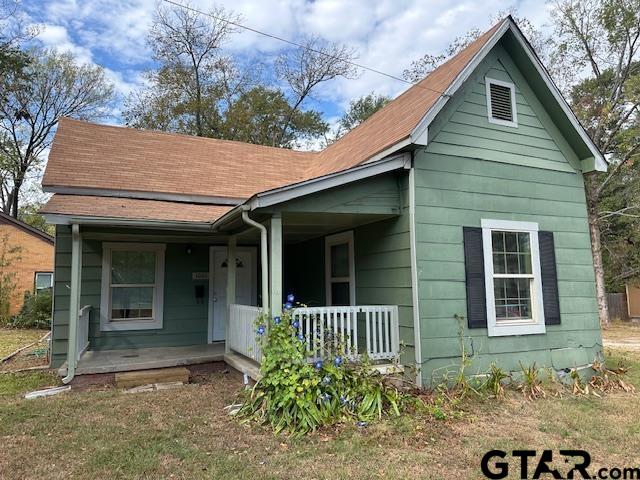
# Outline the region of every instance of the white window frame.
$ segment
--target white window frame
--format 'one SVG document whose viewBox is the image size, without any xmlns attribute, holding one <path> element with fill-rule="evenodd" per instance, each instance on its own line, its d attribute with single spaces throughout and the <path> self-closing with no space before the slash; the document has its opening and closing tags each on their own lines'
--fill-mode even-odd
<svg viewBox="0 0 640 480">
<path fill-rule="evenodd" d="M 34 289 L 36 292 L 40 290 L 46 290 L 52 288 L 53 288 L 54 280 L 54 276 L 53 272 L 41 271 L 37 271 L 39 272 L 35 272 L 34 283 Z M 38 287 L 38 276 L 40 276 L 41 275 L 49 275 L 51 279 L 51 283 L 49 287 L 39 288 Z"/>
<path fill-rule="evenodd" d="M 353 230 L 340 233 L 325 237 L 325 286 L 327 305 L 333 306 L 331 285 L 332 287 L 332 283 L 338 283 L 349 282 L 349 290 L 350 305 L 353 306 L 356 302 L 355 277 L 354 237 Z M 331 277 L 331 246 L 338 245 L 348 243 L 349 277 Z"/>
<path fill-rule="evenodd" d="M 163 328 L 164 273 L 166 244 L 153 243 L 137 243 L 103 242 L 102 263 L 101 299 L 100 316 L 100 331 L 107 331 L 159 329 Z M 153 316 L 149 319 L 122 320 L 111 322 L 111 259 L 113 251 L 124 251 L 151 251 L 156 253 L 156 276 L 154 285 Z"/>
<path fill-rule="evenodd" d="M 491 123 L 504 126 L 514 127 L 518 127 L 517 118 L 517 109 L 515 89 L 515 84 L 513 83 L 485 77 L 488 121 Z M 510 121 L 494 118 L 492 110 L 490 85 L 493 84 L 509 88 L 511 95 L 511 99 L 512 115 L 513 121 Z"/>
<path fill-rule="evenodd" d="M 538 223 L 501 220 L 481 219 L 483 239 L 487 318 L 488 336 L 502 336 L 536 334 L 544 334 L 546 330 L 544 314 L 538 235 L 539 228 Z M 496 314 L 494 292 L 494 279 L 502 276 L 494 273 L 493 264 L 492 231 L 521 232 L 530 234 L 531 259 L 532 265 L 533 283 L 531 291 L 532 319 L 528 320 L 497 321 Z M 504 275 L 513 278 L 516 275 Z M 528 274 L 522 277 L 531 278 Z"/>
</svg>

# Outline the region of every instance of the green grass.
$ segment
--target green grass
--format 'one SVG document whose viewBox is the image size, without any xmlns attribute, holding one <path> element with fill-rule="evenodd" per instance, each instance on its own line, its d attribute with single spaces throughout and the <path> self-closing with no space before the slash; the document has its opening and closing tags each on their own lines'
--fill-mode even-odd
<svg viewBox="0 0 640 480">
<path fill-rule="evenodd" d="M 580 448 L 590 452 L 597 466 L 631 466 L 640 462 L 639 396 L 623 393 L 611 393 L 602 398 L 570 397 L 528 401 L 519 393 L 508 389 L 505 400 L 467 400 L 463 405 L 464 414 L 459 419 L 437 420 L 422 414 L 392 419 L 364 428 L 348 425 L 322 431 L 297 440 L 273 435 L 269 430 L 240 424 L 226 414 L 224 407 L 232 402 L 242 383 L 240 375 L 219 373 L 211 375 L 206 383 L 194 384 L 175 390 L 135 394 L 125 394 L 111 388 L 84 391 L 27 401 L 19 394 L 47 383 L 49 379 L 41 373 L 16 376 L 0 376 L 0 437 L 2 441 L 0 460 L 0 478 L 89 478 L 114 480 L 134 478 L 217 479 L 385 478 L 480 479 L 479 463 L 483 454 L 494 448 L 511 449 Z M 621 362 L 631 367 L 628 377 L 640 386 L 640 353 L 616 351 L 607 359 L 611 365 Z"/>
<path fill-rule="evenodd" d="M 0 328 L 0 358 L 3 358 L 20 348 L 37 341 L 44 336 L 47 332 L 46 330 L 32 329 L 8 329 Z"/>
<path fill-rule="evenodd" d="M 30 391 L 36 390 L 46 386 L 53 386 L 59 384 L 59 377 L 50 371 L 38 371 L 36 372 L 6 373 L 0 373 L 0 396 L 9 396 L 26 393 Z"/>
</svg>

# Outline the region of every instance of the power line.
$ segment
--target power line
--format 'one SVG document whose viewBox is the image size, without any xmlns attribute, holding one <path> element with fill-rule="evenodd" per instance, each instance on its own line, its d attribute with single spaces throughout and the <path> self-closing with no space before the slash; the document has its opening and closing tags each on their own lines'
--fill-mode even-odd
<svg viewBox="0 0 640 480">
<path fill-rule="evenodd" d="M 182 4 L 173 0 L 162 0 L 166 3 L 200 14 L 210 17 L 214 19 L 252 32 L 306 50 L 332 59 L 339 60 L 356 67 L 374 73 L 414 86 L 437 93 L 446 96 L 445 92 L 430 88 L 394 75 L 348 60 L 344 59 L 290 40 L 253 28 L 231 20 L 219 17 L 210 13 L 205 12 L 190 6 Z"/>
</svg>

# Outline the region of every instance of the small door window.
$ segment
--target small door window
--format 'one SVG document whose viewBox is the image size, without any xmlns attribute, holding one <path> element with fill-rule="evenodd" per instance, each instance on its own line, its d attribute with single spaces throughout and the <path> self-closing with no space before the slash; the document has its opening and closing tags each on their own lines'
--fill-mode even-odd
<svg viewBox="0 0 640 480">
<path fill-rule="evenodd" d="M 325 244 L 326 293 L 328 305 L 355 305 L 355 287 L 353 231 L 349 231 L 327 237 Z"/>
</svg>

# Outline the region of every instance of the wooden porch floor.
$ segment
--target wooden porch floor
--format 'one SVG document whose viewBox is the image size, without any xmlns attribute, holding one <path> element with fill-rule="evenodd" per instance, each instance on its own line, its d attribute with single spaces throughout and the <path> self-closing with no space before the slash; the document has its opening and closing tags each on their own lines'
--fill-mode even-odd
<svg viewBox="0 0 640 480">
<path fill-rule="evenodd" d="M 76 375 L 107 373 L 152 369 L 198 364 L 224 360 L 225 348 L 225 342 L 218 342 L 213 344 L 177 347 L 147 348 L 93 351 L 87 351 L 81 356 L 76 369 Z M 60 374 L 66 375 L 66 363 L 60 370 Z"/>
</svg>

